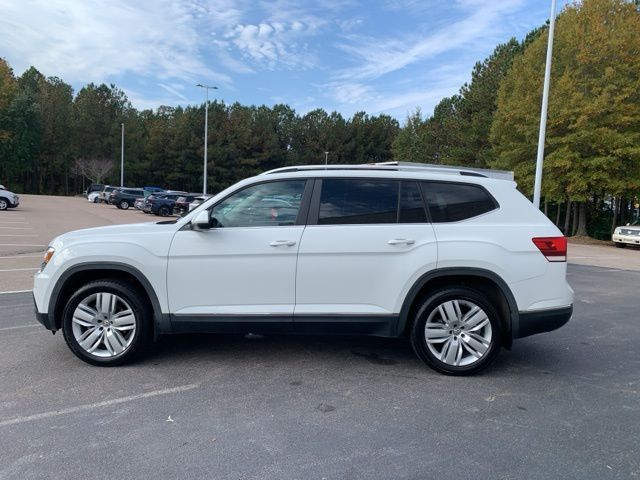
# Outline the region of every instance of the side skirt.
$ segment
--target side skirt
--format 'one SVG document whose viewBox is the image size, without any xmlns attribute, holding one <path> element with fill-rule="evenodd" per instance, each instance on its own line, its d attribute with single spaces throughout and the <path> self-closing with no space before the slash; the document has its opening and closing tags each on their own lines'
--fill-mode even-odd
<svg viewBox="0 0 640 480">
<path fill-rule="evenodd" d="M 328 335 L 365 335 L 389 337 L 393 335 L 394 328 L 398 319 L 398 315 L 307 315 L 285 316 L 263 315 L 175 315 L 171 316 L 172 333 L 254 333 Z"/>
</svg>

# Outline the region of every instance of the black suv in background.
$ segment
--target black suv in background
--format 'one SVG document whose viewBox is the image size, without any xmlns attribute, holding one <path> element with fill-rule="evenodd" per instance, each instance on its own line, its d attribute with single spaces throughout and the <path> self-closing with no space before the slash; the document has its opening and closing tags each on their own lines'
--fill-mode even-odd
<svg viewBox="0 0 640 480">
<path fill-rule="evenodd" d="M 135 200 L 144 196 L 144 190 L 140 188 L 130 188 L 125 187 L 121 188 L 118 188 L 112 191 L 109 197 L 108 203 L 116 206 L 120 209 L 127 209 L 134 204 Z"/>
<path fill-rule="evenodd" d="M 172 192 L 168 193 L 164 193 L 152 195 L 148 199 L 150 212 L 156 215 L 167 216 L 173 213 L 175 203 L 177 199 L 185 195 L 185 192 Z"/>
</svg>

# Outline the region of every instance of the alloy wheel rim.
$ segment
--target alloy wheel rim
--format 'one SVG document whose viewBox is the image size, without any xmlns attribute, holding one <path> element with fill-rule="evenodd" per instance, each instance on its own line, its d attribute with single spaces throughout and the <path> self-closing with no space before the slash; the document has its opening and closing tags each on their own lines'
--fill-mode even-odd
<svg viewBox="0 0 640 480">
<path fill-rule="evenodd" d="M 4 200 L 0 200 L 0 209 L 6 209 L 8 205 L 6 201 Z"/>
<path fill-rule="evenodd" d="M 136 317 L 129 304 L 122 298 L 117 295 L 106 292 L 98 292 L 88 296 L 81 301 L 74 311 L 72 319 L 72 329 L 74 337 L 80 347 L 86 352 L 95 356 L 105 358 L 113 357 L 123 354 L 130 346 L 135 336 L 136 330 Z"/>
<path fill-rule="evenodd" d="M 436 306 L 428 316 L 424 333 L 427 346 L 432 354 L 438 359 L 449 366 L 469 366 L 481 360 L 490 348 L 493 333 L 489 318 L 482 308 L 469 300 L 457 299 L 444 302 Z"/>
</svg>

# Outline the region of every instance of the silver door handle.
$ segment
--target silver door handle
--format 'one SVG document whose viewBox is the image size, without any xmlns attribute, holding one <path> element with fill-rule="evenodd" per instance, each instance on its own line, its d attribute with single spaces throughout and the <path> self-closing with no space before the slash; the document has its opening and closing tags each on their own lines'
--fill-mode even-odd
<svg viewBox="0 0 640 480">
<path fill-rule="evenodd" d="M 411 239 L 393 239 L 386 242 L 390 245 L 411 245 L 415 243 L 415 240 Z"/>
<path fill-rule="evenodd" d="M 274 247 L 285 246 L 294 246 L 296 243 L 296 241 L 286 240 L 278 240 L 270 242 L 270 246 Z"/>
</svg>

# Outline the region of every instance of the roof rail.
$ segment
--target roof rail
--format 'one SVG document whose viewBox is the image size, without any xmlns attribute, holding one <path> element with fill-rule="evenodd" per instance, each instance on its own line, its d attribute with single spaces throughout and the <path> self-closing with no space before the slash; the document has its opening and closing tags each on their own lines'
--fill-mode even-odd
<svg viewBox="0 0 640 480">
<path fill-rule="evenodd" d="M 385 162 L 355 165 L 308 165 L 283 167 L 265 172 L 263 174 L 285 173 L 302 171 L 353 170 L 401 171 L 424 170 L 428 170 L 435 173 L 466 176 L 482 177 L 514 181 L 514 177 L 513 172 L 508 171 L 461 167 L 405 162 L 394 162 Z"/>
</svg>

